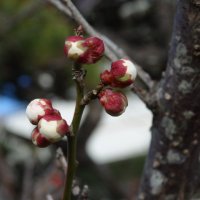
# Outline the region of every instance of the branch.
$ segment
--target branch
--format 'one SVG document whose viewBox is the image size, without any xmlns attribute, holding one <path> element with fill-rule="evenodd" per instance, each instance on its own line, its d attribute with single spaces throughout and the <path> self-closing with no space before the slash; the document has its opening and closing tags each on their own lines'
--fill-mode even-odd
<svg viewBox="0 0 200 200">
<path fill-rule="evenodd" d="M 114 61 L 121 58 L 129 58 L 129 56 L 120 48 L 112 41 L 107 37 L 94 29 L 86 20 L 75 6 L 71 1 L 72 0 L 64 0 L 64 3 L 58 0 L 47 0 L 52 4 L 58 9 L 69 17 L 77 23 L 83 26 L 84 30 L 90 35 L 95 35 L 103 39 L 105 44 L 105 55 L 109 60 Z M 139 65 L 134 62 L 136 64 L 138 72 L 138 75 L 139 77 L 145 84 L 148 89 L 151 89 L 154 84 L 154 82 L 149 75 L 149 74 L 144 71 Z"/>
<path fill-rule="evenodd" d="M 85 95 L 84 96 L 81 102 L 81 105 L 87 105 L 92 99 L 96 99 L 99 93 L 105 86 L 104 84 L 100 83 L 96 86 L 96 88 L 90 91 Z"/>
<path fill-rule="evenodd" d="M 198 5 L 194 2 L 186 0 L 179 0 L 177 3 L 177 9 L 174 21 L 174 26 L 166 73 L 159 86 L 156 98 L 159 106 L 154 113 L 152 132 L 152 139 L 149 152 L 147 157 L 139 194 L 137 200 L 160 200 L 167 199 L 176 200 L 199 199 L 200 171 L 200 164 L 199 160 L 200 150 L 199 146 L 200 136 L 200 125 L 199 121 L 200 117 L 200 97 L 199 93 L 200 89 L 200 75 L 199 71 L 200 61 L 200 50 L 199 46 L 200 42 L 200 4 Z"/>
<path fill-rule="evenodd" d="M 77 145 L 77 134 L 82 116 L 85 106 L 80 104 L 84 94 L 84 81 L 83 81 L 85 74 L 84 70 L 82 68 L 79 64 L 75 63 L 74 66 L 73 70 L 74 74 L 73 75 L 73 79 L 75 80 L 76 86 L 76 93 L 77 95 L 76 100 L 76 104 L 74 114 L 71 125 L 71 133 L 69 137 L 68 138 L 68 142 L 67 161 L 68 166 L 67 169 L 67 175 L 65 183 L 64 193 L 63 196 L 63 200 L 70 200 L 71 198 L 72 185 L 75 172 L 77 165 L 76 157 Z"/>
<path fill-rule="evenodd" d="M 72 14 L 70 10 L 59 1 L 57 0 L 48 0 L 51 4 L 55 6 L 56 8 L 65 14 L 69 17 L 72 18 Z"/>
</svg>

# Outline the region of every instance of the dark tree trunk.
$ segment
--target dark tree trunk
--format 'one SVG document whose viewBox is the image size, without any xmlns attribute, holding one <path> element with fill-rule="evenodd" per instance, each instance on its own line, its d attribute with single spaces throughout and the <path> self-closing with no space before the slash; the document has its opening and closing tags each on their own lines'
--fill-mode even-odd
<svg viewBox="0 0 200 200">
<path fill-rule="evenodd" d="M 190 200 L 194 198 L 200 198 L 200 0 L 179 0 L 177 3 L 177 8 L 171 45 L 166 73 L 161 82 L 157 91 L 156 97 L 157 101 L 157 106 L 154 112 L 154 116 L 152 130 L 152 139 L 149 153 L 146 162 L 142 181 L 140 191 L 138 195 L 139 200 L 147 199 L 150 200 L 156 199 L 157 200 Z"/>
</svg>

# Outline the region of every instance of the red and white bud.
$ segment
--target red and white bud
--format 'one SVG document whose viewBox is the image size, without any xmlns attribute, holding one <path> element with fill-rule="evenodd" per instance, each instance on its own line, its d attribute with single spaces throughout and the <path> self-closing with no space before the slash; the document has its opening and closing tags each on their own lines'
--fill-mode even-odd
<svg viewBox="0 0 200 200">
<path fill-rule="evenodd" d="M 104 44 L 102 40 L 96 37 L 91 37 L 84 39 L 83 37 L 79 36 L 71 36 L 66 39 L 64 49 L 65 53 L 67 56 L 69 58 L 80 63 L 85 64 L 89 64 L 97 62 L 102 56 L 104 52 Z"/>
<path fill-rule="evenodd" d="M 126 87 L 132 84 L 134 81 L 137 75 L 137 71 L 136 67 L 130 60 L 126 59 L 120 59 L 120 60 L 113 62 L 111 66 L 111 70 L 110 71 L 113 77 L 113 81 L 111 85 L 111 86 L 116 87 L 122 87 L 120 88 Z"/>
<path fill-rule="evenodd" d="M 33 130 L 31 136 L 33 144 L 39 147 L 43 148 L 49 146 L 51 142 L 44 136 L 40 133 L 37 127 L 34 129 Z"/>
<path fill-rule="evenodd" d="M 128 101 L 126 96 L 122 93 L 118 91 L 114 91 L 111 89 L 106 89 L 102 91 L 101 91 L 98 96 L 101 104 L 104 108 L 107 113 L 113 116 L 118 116 L 122 114 L 125 110 L 128 105 Z"/>
<path fill-rule="evenodd" d="M 64 51 L 67 57 L 73 60 L 78 61 L 80 57 L 87 49 L 86 47 L 83 47 L 84 38 L 80 36 L 71 36 L 67 38 L 66 38 L 64 47 Z"/>
<path fill-rule="evenodd" d="M 56 142 L 62 139 L 65 135 L 69 134 L 69 127 L 67 123 L 60 115 L 56 114 L 51 114 L 53 115 L 46 115 L 39 121 L 38 126 L 39 132 L 44 136 L 50 141 L 53 143 L 54 142 Z"/>
<path fill-rule="evenodd" d="M 86 38 L 83 44 L 82 44 L 85 49 L 86 47 L 86 51 L 81 55 L 80 54 L 79 62 L 83 63 L 84 64 L 90 64 L 95 63 L 99 60 L 100 60 L 103 55 L 104 51 L 104 44 L 102 40 L 96 37 L 88 37 L 90 38 Z"/>
<path fill-rule="evenodd" d="M 104 85 L 111 85 L 113 81 L 113 77 L 110 71 L 106 70 L 100 74 L 100 78 L 101 80 Z"/>
<path fill-rule="evenodd" d="M 32 101 L 28 104 L 28 105 L 26 109 L 26 113 L 29 120 L 32 124 L 36 125 L 43 116 L 48 115 L 53 113 L 53 108 L 50 100 L 46 99 L 36 99 Z"/>
</svg>

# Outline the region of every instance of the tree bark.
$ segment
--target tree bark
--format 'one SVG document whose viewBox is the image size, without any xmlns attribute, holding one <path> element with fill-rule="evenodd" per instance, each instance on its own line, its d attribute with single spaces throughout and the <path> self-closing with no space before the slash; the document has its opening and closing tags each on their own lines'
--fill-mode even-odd
<svg viewBox="0 0 200 200">
<path fill-rule="evenodd" d="M 179 0 L 177 3 L 177 9 L 175 17 L 174 27 L 166 72 L 160 83 L 156 94 L 157 106 L 154 110 L 154 116 L 152 130 L 152 139 L 146 163 L 139 193 L 137 199 L 140 200 L 188 200 L 200 198 L 200 0 Z"/>
</svg>

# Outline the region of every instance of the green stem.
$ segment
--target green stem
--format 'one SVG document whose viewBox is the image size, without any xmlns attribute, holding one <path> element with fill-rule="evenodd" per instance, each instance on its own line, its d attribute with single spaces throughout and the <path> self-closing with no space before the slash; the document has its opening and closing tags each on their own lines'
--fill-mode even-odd
<svg viewBox="0 0 200 200">
<path fill-rule="evenodd" d="M 71 125 L 71 134 L 68 138 L 68 142 L 67 161 L 68 165 L 67 170 L 67 174 L 65 182 L 65 186 L 64 190 L 63 199 L 61 200 L 71 200 L 71 197 L 72 185 L 74 177 L 77 164 L 76 158 L 77 142 L 77 134 L 82 116 L 85 106 L 83 105 L 81 105 L 81 101 L 84 95 L 83 78 L 82 70 L 80 66 L 76 65 L 74 67 L 75 73 L 77 72 L 78 72 L 77 75 L 75 74 L 74 77 L 76 84 L 76 91 L 77 93 L 75 110 L 73 118 Z"/>
</svg>

